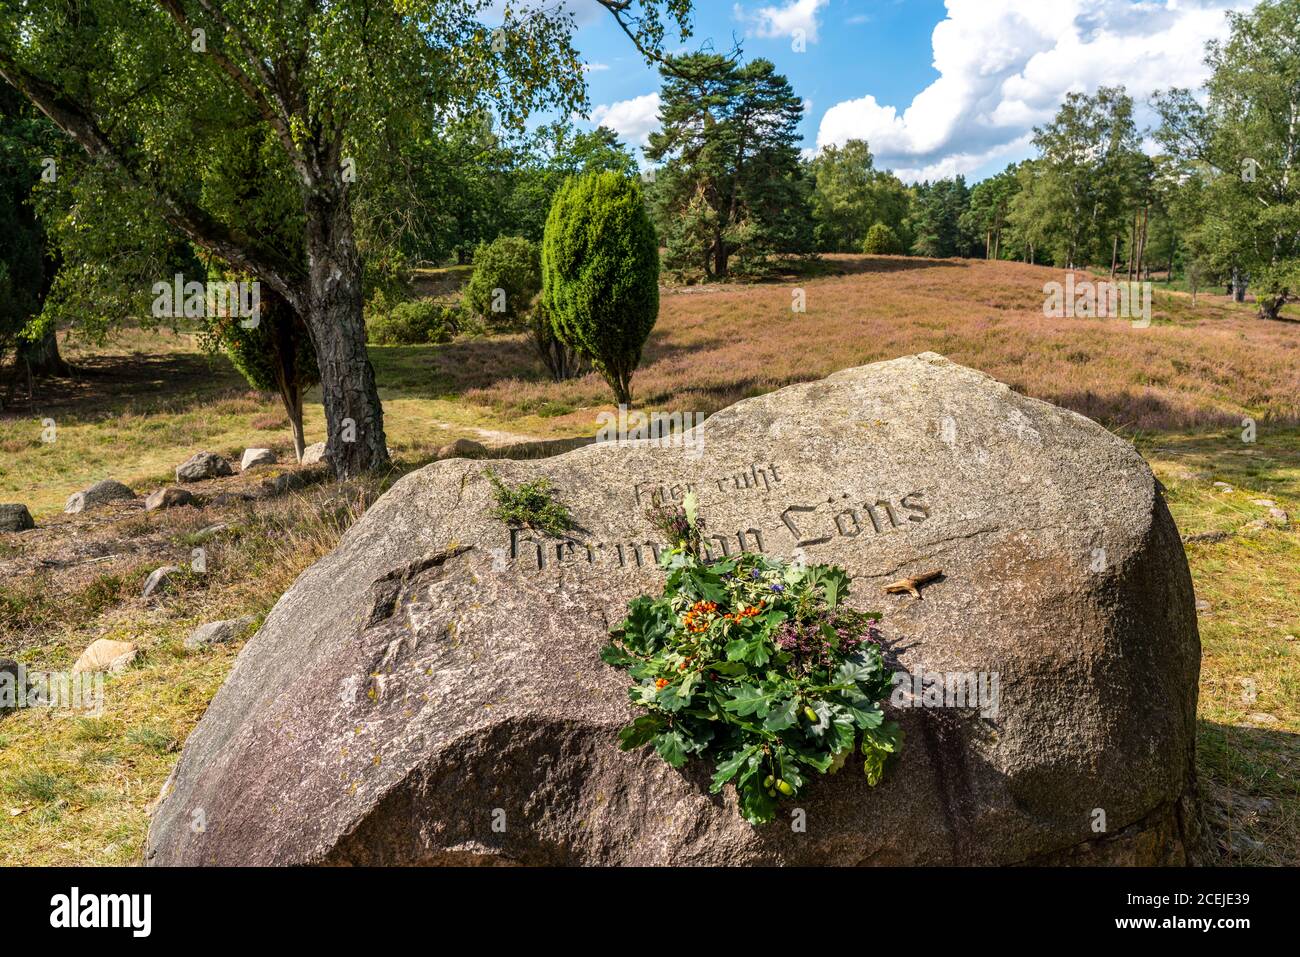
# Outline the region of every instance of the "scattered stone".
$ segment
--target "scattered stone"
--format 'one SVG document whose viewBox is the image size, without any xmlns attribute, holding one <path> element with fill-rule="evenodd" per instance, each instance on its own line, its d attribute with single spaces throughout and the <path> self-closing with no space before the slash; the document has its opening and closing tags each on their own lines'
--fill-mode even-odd
<svg viewBox="0 0 1300 957">
<path fill-rule="evenodd" d="M 1273 725 L 1278 723 L 1280 720 L 1271 714 L 1265 713 L 1252 713 L 1247 716 L 1247 721 L 1255 724 L 1268 725 Z"/>
<path fill-rule="evenodd" d="M 0 532 L 20 532 L 35 528 L 35 524 L 26 505 L 22 504 L 0 504 Z"/>
<path fill-rule="evenodd" d="M 178 482 L 193 482 L 213 478 L 233 475 L 234 471 L 230 464 L 223 456 L 207 451 L 200 451 L 176 468 L 176 477 Z"/>
<path fill-rule="evenodd" d="M 143 587 L 142 597 L 149 598 L 168 589 L 171 583 L 172 577 L 183 572 L 179 566 L 162 566 L 150 573 Z"/>
<path fill-rule="evenodd" d="M 70 496 L 65 506 L 65 513 L 74 514 L 83 512 L 115 500 L 135 499 L 136 495 L 130 488 L 112 479 L 98 482 L 86 489 Z"/>
<path fill-rule="evenodd" d="M 174 486 L 161 488 L 148 496 L 145 501 L 145 510 L 154 510 L 193 505 L 195 501 L 193 494 L 187 490 Z"/>
<path fill-rule="evenodd" d="M 487 447 L 481 443 L 466 438 L 462 438 L 440 448 L 437 453 L 437 460 L 453 458 L 481 458 L 488 457 L 490 453 Z"/>
<path fill-rule="evenodd" d="M 82 654 L 72 668 L 72 674 L 87 672 L 102 672 L 117 673 L 123 671 L 136 659 L 138 652 L 136 645 L 132 643 L 102 638 L 91 643 Z"/>
<path fill-rule="evenodd" d="M 266 448 L 249 448 L 244 452 L 241 463 L 241 470 L 246 471 L 254 466 L 275 464 L 278 460 L 274 451 Z"/>
<path fill-rule="evenodd" d="M 221 492 L 211 498 L 209 504 L 215 508 L 226 508 L 233 505 L 252 501 L 257 497 L 249 492 L 237 491 L 228 491 L 226 492 Z"/>
<path fill-rule="evenodd" d="M 1277 502 L 1270 499 L 1252 499 L 1251 504 L 1263 507 L 1277 507 Z"/>
<path fill-rule="evenodd" d="M 301 464 L 305 466 L 319 463 L 324 460 L 327 444 L 324 442 L 318 442 L 305 448 L 302 457 Z"/>
<path fill-rule="evenodd" d="M 1130 445 L 1084 417 L 1020 395 L 981 373 L 926 354 L 843 371 L 739 403 L 696 426 L 704 456 L 649 442 L 595 444 L 557 457 L 494 463 L 510 485 L 545 477 L 575 518 L 571 537 L 558 539 L 504 526 L 482 465 L 442 460 L 401 478 L 276 604 L 188 740 L 150 829 L 145 861 L 155 865 L 515 863 L 589 865 L 1196 863 L 1204 851 L 1194 774 L 1199 649 L 1192 583 L 1179 534 L 1147 465 Z M 907 741 L 877 788 L 868 787 L 857 756 L 841 774 L 818 777 L 802 800 L 817 836 L 791 831 L 789 814 L 762 828 L 744 823 L 732 788 L 710 794 L 711 765 L 695 761 L 676 771 L 652 751 L 622 752 L 617 737 L 630 718 L 627 676 L 598 659 L 630 599 L 664 587 L 654 554 L 661 541 L 644 514 L 652 495 L 675 501 L 696 489 L 715 556 L 744 549 L 842 566 L 853 579 L 852 606 L 880 611 L 893 666 L 917 675 L 1001 675 L 993 715 L 956 707 L 884 707 Z M 943 568 L 919 601 L 882 600 L 883 583 Z M 958 442 L 946 442 L 938 424 L 959 409 Z M 1083 560 L 1102 540 L 1107 572 L 1098 574 Z M 1108 834 L 1091 831 L 1092 808 L 1106 808 Z M 512 823 L 503 832 L 484 809 L 505 808 Z M 195 807 L 220 827 L 192 828 Z M 861 427 L 888 409 L 889 428 Z"/>
<path fill-rule="evenodd" d="M 227 523 L 218 523 L 204 528 L 195 533 L 195 537 L 200 540 L 205 540 L 214 536 L 229 527 Z"/>
<path fill-rule="evenodd" d="M 18 707 L 20 697 L 25 698 L 29 684 L 25 667 L 16 660 L 7 658 L 0 658 L 0 714 Z"/>
<path fill-rule="evenodd" d="M 1292 634 L 1285 635 L 1283 640 L 1288 641 L 1297 641 L 1296 636 Z"/>
<path fill-rule="evenodd" d="M 224 643 L 240 636 L 257 619 L 253 616 L 244 616 L 237 619 L 218 621 L 205 624 L 194 630 L 182 643 L 187 650 L 198 650 L 216 644 Z"/>
<path fill-rule="evenodd" d="M 260 486 L 263 494 L 270 496 L 276 496 L 299 490 L 324 480 L 327 476 L 327 472 L 322 469 L 300 469 L 293 471 L 288 471 L 276 476 L 264 479 Z"/>
<path fill-rule="evenodd" d="M 1214 487 L 1226 492 L 1230 492 L 1234 491 L 1233 485 L 1220 481 L 1213 482 Z"/>
<path fill-rule="evenodd" d="M 1184 536 L 1182 540 L 1186 543 L 1217 543 L 1229 539 L 1233 537 L 1233 533 L 1229 531 L 1211 531 Z"/>
<path fill-rule="evenodd" d="M 1195 610 L 1199 613 L 1208 613 L 1212 610 L 1209 602 L 1203 599 L 1197 598 L 1195 601 Z"/>
<path fill-rule="evenodd" d="M 1279 525 L 1285 527 L 1289 525 L 1289 516 L 1286 511 L 1278 507 L 1273 507 L 1269 509 L 1269 518 Z"/>
</svg>

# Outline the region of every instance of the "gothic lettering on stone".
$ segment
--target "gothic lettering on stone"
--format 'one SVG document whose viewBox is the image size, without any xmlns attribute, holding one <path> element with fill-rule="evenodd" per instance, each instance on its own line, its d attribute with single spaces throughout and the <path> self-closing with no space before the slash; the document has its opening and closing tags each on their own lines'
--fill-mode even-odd
<svg viewBox="0 0 1300 957">
<path fill-rule="evenodd" d="M 755 523 L 731 532 L 708 528 L 704 546 L 709 559 L 732 557 L 746 551 L 765 553 L 772 544 L 771 530 L 788 532 L 792 540 L 790 547 L 801 549 L 831 542 L 837 538 L 860 539 L 883 535 L 927 521 L 933 513 L 923 491 L 914 491 L 900 497 L 887 495 L 865 496 L 833 495 L 816 504 L 790 504 L 774 516 L 771 526 Z M 568 537 L 553 537 L 514 527 L 510 529 L 509 558 L 523 567 L 541 570 L 574 567 L 656 568 L 665 542 L 651 538 L 608 541 L 584 541 Z"/>
<path fill-rule="evenodd" d="M 667 484 L 656 481 L 640 481 L 633 484 L 633 496 L 636 503 L 643 506 L 655 506 L 681 503 L 689 492 L 695 492 L 706 501 L 717 493 L 732 496 L 749 492 L 770 492 L 782 482 L 780 471 L 775 463 L 759 464 L 755 463 L 740 471 L 707 479 L 699 486 L 690 482 Z"/>
</svg>

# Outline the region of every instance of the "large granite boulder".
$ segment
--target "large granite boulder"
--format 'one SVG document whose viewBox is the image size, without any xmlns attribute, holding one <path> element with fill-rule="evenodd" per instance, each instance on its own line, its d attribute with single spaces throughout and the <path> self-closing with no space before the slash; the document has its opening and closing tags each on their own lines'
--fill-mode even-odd
<svg viewBox="0 0 1300 957">
<path fill-rule="evenodd" d="M 403 478 L 279 600 L 186 745 L 151 824 L 146 859 L 152 864 L 759 864 L 1185 863 L 1202 847 L 1194 781 L 1194 722 L 1200 654 L 1191 582 L 1180 540 L 1151 471 L 1132 447 L 1082 416 L 1019 395 L 982 374 L 927 354 L 857 368 L 739 403 L 704 422 L 682 442 L 598 443 L 552 459 L 490 463 L 508 483 L 548 477 L 581 526 L 563 541 L 507 528 L 490 515 L 495 502 L 482 462 L 448 459 Z M 698 761 L 677 772 L 651 752 L 619 752 L 615 734 L 631 715 L 626 677 L 596 657 L 632 596 L 662 587 L 646 510 L 653 499 L 677 500 L 696 491 L 718 553 L 747 548 L 846 566 L 854 580 L 851 604 L 881 610 L 890 659 L 912 676 L 888 708 L 905 728 L 905 748 L 877 788 L 866 787 L 859 760 L 813 784 L 800 799 L 804 829 L 783 820 L 752 828 L 737 814 L 734 792 L 708 793 L 711 768 Z M 942 569 L 915 596 L 886 584 Z"/>
</svg>

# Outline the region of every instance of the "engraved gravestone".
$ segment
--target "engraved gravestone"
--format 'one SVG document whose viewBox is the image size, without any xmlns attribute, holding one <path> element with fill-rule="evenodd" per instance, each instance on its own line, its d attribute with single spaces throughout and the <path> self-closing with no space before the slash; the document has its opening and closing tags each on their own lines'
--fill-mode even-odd
<svg viewBox="0 0 1300 957">
<path fill-rule="evenodd" d="M 982 374 L 928 353 L 848 370 L 739 403 L 695 428 L 689 448 L 672 441 L 602 442 L 548 460 L 490 463 L 509 484 L 545 475 L 577 522 L 563 538 L 507 527 L 491 515 L 494 502 L 483 461 L 444 460 L 402 479 L 276 605 L 187 743 L 152 821 L 146 857 L 152 864 L 443 863 L 939 864 L 1045 862 L 1180 863 L 1196 859 L 1201 845 L 1192 768 L 1199 651 L 1191 583 L 1179 538 L 1150 470 L 1130 445 L 1076 414 L 1021 396 Z M 651 752 L 619 752 L 615 733 L 630 717 L 625 678 L 596 657 L 630 598 L 663 584 L 655 559 L 663 546 L 644 513 L 655 502 L 677 502 L 695 492 L 715 556 L 746 550 L 845 567 L 853 577 L 852 605 L 881 611 L 890 658 L 903 675 L 888 707 L 905 731 L 904 750 L 880 786 L 868 788 L 857 762 L 816 782 L 800 800 L 799 821 L 751 827 L 737 814 L 731 790 L 711 796 L 703 763 L 675 772 Z M 938 570 L 916 596 L 884 593 L 894 580 Z"/>
</svg>

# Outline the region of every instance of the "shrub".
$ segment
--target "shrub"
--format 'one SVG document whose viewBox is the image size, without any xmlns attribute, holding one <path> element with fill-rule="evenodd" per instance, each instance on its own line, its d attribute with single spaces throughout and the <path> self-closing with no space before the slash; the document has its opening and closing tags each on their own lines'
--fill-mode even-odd
<svg viewBox="0 0 1300 957">
<path fill-rule="evenodd" d="M 885 223 L 876 223 L 868 231 L 862 247 L 864 253 L 870 255 L 897 255 L 902 253 L 902 244 L 894 230 Z"/>
<path fill-rule="evenodd" d="M 631 402 L 631 378 L 640 360 L 643 345 L 657 318 L 659 261 L 655 232 L 643 203 L 639 181 L 613 173 L 595 173 L 567 180 L 557 194 L 547 219 L 542 249 L 543 301 L 557 338 L 587 357 L 610 385 L 619 404 Z"/>
<path fill-rule="evenodd" d="M 529 328 L 534 346 L 555 382 L 560 382 L 579 377 L 584 374 L 585 363 L 580 353 L 574 348 L 556 337 L 552 321 L 543 301 L 539 300 L 533 310 L 529 318 Z"/>
<path fill-rule="evenodd" d="M 525 316 L 541 287 L 540 256 L 535 244 L 522 237 L 500 236 L 491 243 L 481 243 L 474 253 L 474 271 L 463 293 L 466 306 L 485 321 L 497 326 L 514 326 Z"/>
<path fill-rule="evenodd" d="M 465 318 L 462 307 L 453 302 L 430 298 L 423 298 L 395 304 L 387 313 L 374 311 L 367 318 L 368 339 L 376 344 L 412 344 L 441 343 L 449 341 L 457 334 Z"/>
<path fill-rule="evenodd" d="M 573 520 L 566 506 L 554 499 L 554 491 L 547 478 L 540 478 L 513 488 L 505 484 L 493 470 L 487 469 L 485 474 L 492 486 L 496 505 L 491 514 L 509 526 L 526 528 L 558 536 L 573 526 Z"/>
</svg>

